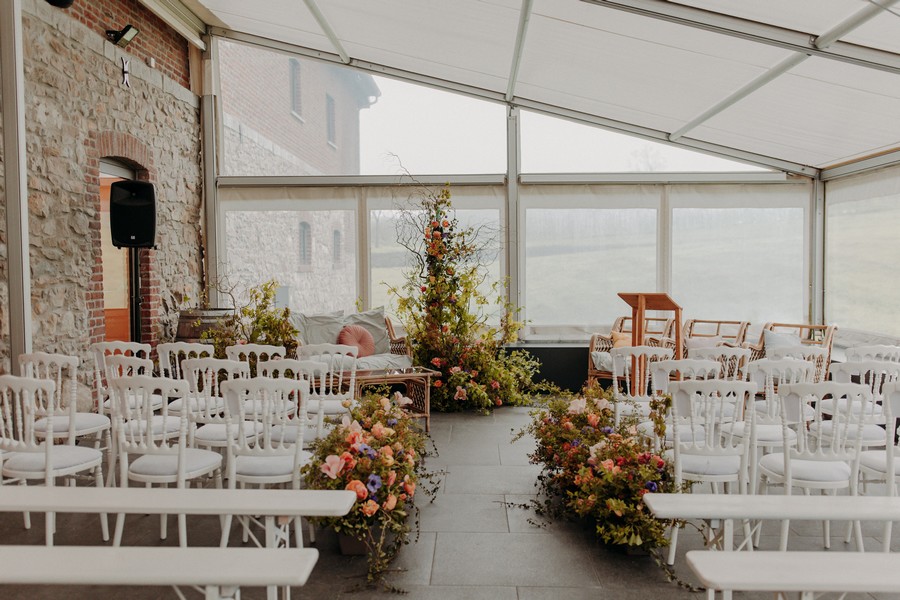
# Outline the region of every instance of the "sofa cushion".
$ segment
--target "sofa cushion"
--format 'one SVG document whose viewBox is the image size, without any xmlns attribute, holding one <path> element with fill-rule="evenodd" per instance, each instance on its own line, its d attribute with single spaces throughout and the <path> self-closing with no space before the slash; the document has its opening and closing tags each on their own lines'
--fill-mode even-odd
<svg viewBox="0 0 900 600">
<path fill-rule="evenodd" d="M 615 348 L 628 347 L 632 345 L 633 336 L 631 332 L 611 332 L 612 343 L 612 347 Z"/>
<path fill-rule="evenodd" d="M 374 342 L 374 354 L 385 354 L 390 353 L 390 339 L 388 335 L 384 314 L 384 307 L 378 307 L 378 308 L 363 312 L 355 313 L 345 316 L 343 320 L 344 325 L 359 325 L 367 329 L 372 335 Z M 337 328 L 339 333 L 341 328 Z"/>
<path fill-rule="evenodd" d="M 336 343 L 338 335 L 345 324 L 345 318 L 342 311 L 336 311 L 331 313 L 312 315 L 308 315 L 301 313 L 295 313 L 295 325 L 299 332 L 298 336 L 301 344 L 305 345 L 325 343 L 332 344 Z"/>
<path fill-rule="evenodd" d="M 412 367 L 412 359 L 407 355 L 401 355 L 386 353 L 376 354 L 357 359 L 357 371 L 366 370 L 397 369 L 402 369 Z"/>
<path fill-rule="evenodd" d="M 362 358 L 374 354 L 374 339 L 369 330 L 360 325 L 347 325 L 342 328 L 337 337 L 337 344 L 355 346 L 358 351 L 358 357 Z"/>
<path fill-rule="evenodd" d="M 775 348 L 801 346 L 802 342 L 799 336 L 793 334 L 778 332 L 767 329 L 763 331 L 764 348 Z"/>
</svg>

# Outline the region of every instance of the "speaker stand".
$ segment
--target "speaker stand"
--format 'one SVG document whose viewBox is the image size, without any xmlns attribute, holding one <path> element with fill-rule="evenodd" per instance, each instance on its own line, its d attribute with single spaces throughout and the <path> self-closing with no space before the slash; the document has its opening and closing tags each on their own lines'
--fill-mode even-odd
<svg viewBox="0 0 900 600">
<path fill-rule="evenodd" d="M 129 305 L 130 313 L 130 325 L 131 341 L 141 343 L 141 305 L 142 301 L 141 290 L 140 263 L 139 258 L 140 248 L 132 247 L 129 250 L 129 259 L 130 301 Z"/>
</svg>

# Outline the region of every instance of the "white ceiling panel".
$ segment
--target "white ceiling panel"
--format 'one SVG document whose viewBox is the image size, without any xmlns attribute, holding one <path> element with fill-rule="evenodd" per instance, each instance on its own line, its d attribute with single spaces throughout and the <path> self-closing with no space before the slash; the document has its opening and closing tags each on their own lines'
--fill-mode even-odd
<svg viewBox="0 0 900 600">
<path fill-rule="evenodd" d="M 524 7 L 532 6 L 512 102 L 562 114 L 583 113 L 594 122 L 617 122 L 670 134 L 721 103 L 704 122 L 684 133 L 684 139 L 715 144 L 727 155 L 731 149 L 772 157 L 772 165 L 787 161 L 808 166 L 824 166 L 900 146 L 900 4 L 879 13 L 842 38 L 841 56 L 810 59 L 731 104 L 731 97 L 794 53 L 763 38 L 756 41 L 631 12 L 635 10 L 682 11 L 687 7 L 708 12 L 690 15 L 723 24 L 717 13 L 738 19 L 744 30 L 780 33 L 795 44 L 805 45 L 807 37 L 790 32 L 819 35 L 864 9 L 872 11 L 873 0 L 756 0 L 747 3 L 728 0 L 613 0 L 628 10 L 618 10 L 589 0 L 316 0 L 319 9 L 353 63 L 372 70 L 437 83 L 495 99 L 505 94 L 516 51 L 517 31 Z M 338 51 L 303 1 L 184 0 L 212 25 L 336 55 Z M 782 29 L 760 29 L 759 23 Z M 883 62 L 873 70 L 871 59 Z"/>
</svg>

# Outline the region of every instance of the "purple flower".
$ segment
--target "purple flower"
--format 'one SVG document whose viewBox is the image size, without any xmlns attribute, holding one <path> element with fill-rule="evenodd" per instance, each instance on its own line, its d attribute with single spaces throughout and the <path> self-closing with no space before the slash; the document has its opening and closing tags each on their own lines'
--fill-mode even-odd
<svg viewBox="0 0 900 600">
<path fill-rule="evenodd" d="M 612 427 L 606 426 L 600 429 L 600 431 L 605 434 L 611 434 L 615 431 Z"/>
<path fill-rule="evenodd" d="M 658 490 L 658 486 L 656 482 L 652 481 L 648 481 L 645 485 L 644 487 L 650 492 L 655 492 Z"/>
<path fill-rule="evenodd" d="M 581 441 L 578 439 L 576 439 L 571 442 L 571 447 L 578 447 L 581 445 Z"/>
<path fill-rule="evenodd" d="M 398 422 L 399 421 L 395 418 L 390 418 L 392 419 L 388 419 L 387 422 L 388 426 L 391 427 L 395 426 Z"/>
<path fill-rule="evenodd" d="M 366 486 L 370 493 L 374 495 L 382 486 L 382 481 L 381 477 L 375 474 L 370 474 L 367 481 Z"/>
<path fill-rule="evenodd" d="M 358 451 L 361 453 L 365 453 L 370 459 L 374 459 L 377 455 L 377 453 L 374 449 L 369 446 L 365 444 L 358 444 Z"/>
</svg>

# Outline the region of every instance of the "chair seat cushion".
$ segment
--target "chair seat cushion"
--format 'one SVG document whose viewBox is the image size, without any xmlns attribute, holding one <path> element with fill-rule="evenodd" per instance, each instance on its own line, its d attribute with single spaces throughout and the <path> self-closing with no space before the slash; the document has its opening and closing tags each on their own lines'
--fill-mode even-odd
<svg viewBox="0 0 900 600">
<path fill-rule="evenodd" d="M 864 423 L 862 433 L 862 444 L 870 446 L 873 445 L 884 445 L 886 438 L 884 429 L 873 423 Z M 810 431 L 814 434 L 819 435 L 821 430 L 821 435 L 827 438 L 831 436 L 834 428 L 834 421 L 826 421 L 821 423 L 821 429 L 814 422 L 810 427 Z M 857 427 L 853 425 L 848 433 L 848 439 L 852 440 L 856 440 L 858 433 Z"/>
<path fill-rule="evenodd" d="M 129 474 L 138 476 L 155 478 L 170 476 L 174 477 L 177 473 L 178 463 L 178 457 L 176 453 L 170 454 L 152 454 L 142 455 L 129 463 Z M 192 448 L 184 448 L 184 471 L 187 478 L 196 477 L 203 474 L 211 472 L 220 467 L 222 463 L 222 457 L 219 453 L 208 450 Z"/>
<path fill-rule="evenodd" d="M 75 413 L 74 423 L 75 429 L 75 435 L 79 436 L 102 431 L 110 427 L 110 421 L 109 417 L 95 413 Z M 69 426 L 69 416 L 58 415 L 39 419 L 35 421 L 34 426 L 35 433 L 38 437 L 42 437 L 46 434 L 49 423 L 52 419 L 54 437 L 67 435 Z"/>
<path fill-rule="evenodd" d="M 151 406 L 153 410 L 157 410 L 161 408 L 163 404 L 163 397 L 157 394 L 151 394 Z M 131 394 L 128 398 L 128 407 L 133 410 L 138 406 L 138 398 Z M 108 411 L 112 409 L 112 398 L 108 398 L 103 404 L 104 408 Z"/>
<path fill-rule="evenodd" d="M 357 359 L 356 364 L 357 371 L 370 370 L 397 369 L 402 369 L 412 367 L 412 360 L 410 356 L 403 354 L 379 353 Z"/>
<path fill-rule="evenodd" d="M 811 482 L 831 483 L 849 481 L 851 474 L 851 467 L 843 461 L 824 461 L 792 459 L 791 463 L 792 479 L 797 480 Z M 781 452 L 763 455 L 759 462 L 760 468 L 781 477 L 784 477 L 784 456 Z"/>
<path fill-rule="evenodd" d="M 245 455 L 236 457 L 234 469 L 237 476 L 250 477 L 283 477 L 293 475 L 294 468 L 294 454 L 261 456 Z M 308 463 L 312 458 L 312 453 L 301 450 L 300 465 Z"/>
<path fill-rule="evenodd" d="M 875 418 L 873 419 L 883 418 L 883 408 L 881 404 L 873 403 L 868 401 L 864 402 L 854 401 L 851 405 L 852 414 L 856 415 L 864 412 L 867 418 Z M 846 414 L 848 398 L 838 398 L 836 403 L 834 398 L 828 398 L 820 401 L 822 412 L 826 414 L 834 414 L 836 405 L 838 411 Z"/>
<path fill-rule="evenodd" d="M 758 443 L 763 444 L 783 443 L 783 429 L 781 425 L 775 424 L 756 424 L 756 439 Z M 725 423 L 720 430 L 724 433 L 730 433 L 734 436 L 740 438 L 745 437 L 745 432 L 748 428 L 746 422 Z M 788 429 L 788 439 L 791 444 L 795 443 L 797 438 L 796 431 Z"/>
<path fill-rule="evenodd" d="M 598 370 L 611 372 L 613 367 L 611 355 L 609 352 L 595 351 L 591 353 L 591 359 L 595 369 Z"/>
<path fill-rule="evenodd" d="M 80 469 L 87 469 L 102 462 L 102 455 L 99 450 L 89 447 L 70 445 L 54 445 L 51 451 L 51 470 L 76 472 Z M 30 474 L 43 479 L 46 462 L 46 454 L 42 447 L 41 451 L 35 452 L 13 452 L 4 454 L 3 475 L 12 477 Z"/>
<path fill-rule="evenodd" d="M 683 424 L 679 424 L 679 440 L 683 442 L 695 441 L 695 442 L 703 440 L 705 436 L 705 428 L 701 425 L 696 424 L 692 426 L 686 420 Z M 655 439 L 654 425 L 652 421 L 643 421 L 637 425 L 638 433 L 647 438 Z M 665 441 L 670 444 L 674 439 L 674 428 L 672 422 L 666 423 Z"/>
<path fill-rule="evenodd" d="M 690 475 L 719 477 L 738 474 L 741 464 L 741 457 L 736 455 L 712 456 L 680 453 L 680 461 L 682 474 L 690 480 Z M 667 461 L 674 461 L 674 454 L 673 450 L 667 450 L 665 456 Z"/>
<path fill-rule="evenodd" d="M 324 410 L 324 415 L 329 416 L 340 415 L 349 413 L 349 409 L 344 407 L 342 403 L 344 400 L 328 399 L 321 400 L 319 399 L 310 398 L 307 403 L 307 414 L 313 417 L 318 414 L 320 403 Z"/>
<path fill-rule="evenodd" d="M 860 453 L 860 466 L 865 469 L 869 469 L 878 473 L 887 473 L 887 456 L 885 450 L 871 450 Z M 894 472 L 895 476 L 900 476 L 900 457 L 896 457 L 894 463 Z"/>
<path fill-rule="evenodd" d="M 226 425 L 223 423 L 209 423 L 201 426 L 196 429 L 194 433 L 194 440 L 197 445 L 224 445 L 228 438 Z M 245 421 L 243 428 L 245 435 L 248 439 L 254 439 L 263 429 L 263 424 L 256 421 Z M 238 427 L 232 427 L 231 441 L 237 439 Z"/>
<path fill-rule="evenodd" d="M 154 415 L 151 419 L 151 431 L 153 435 L 168 435 L 180 432 L 180 417 L 170 416 Z M 147 423 L 144 419 L 132 420 L 125 423 L 127 431 L 132 434 L 146 431 Z"/>
</svg>

